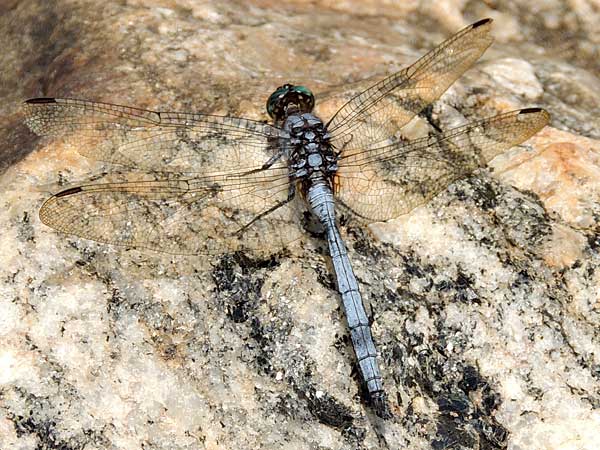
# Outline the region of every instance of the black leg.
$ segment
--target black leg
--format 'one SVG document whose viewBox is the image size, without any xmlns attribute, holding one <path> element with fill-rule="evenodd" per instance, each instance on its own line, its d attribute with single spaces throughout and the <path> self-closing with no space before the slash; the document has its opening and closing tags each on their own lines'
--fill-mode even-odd
<svg viewBox="0 0 600 450">
<path fill-rule="evenodd" d="M 266 161 L 260 168 L 251 170 L 247 172 L 244 172 L 243 175 L 245 175 L 259 172 L 263 170 L 265 170 L 269 168 L 283 156 L 285 152 L 283 150 L 279 150 L 279 151 Z"/>
<path fill-rule="evenodd" d="M 271 213 L 281 207 L 290 202 L 295 197 L 296 189 L 294 182 L 290 182 L 289 186 L 288 195 L 286 199 L 279 202 L 267 210 L 263 211 L 252 219 L 252 220 L 237 231 L 236 234 L 240 235 L 255 222 Z"/>
</svg>

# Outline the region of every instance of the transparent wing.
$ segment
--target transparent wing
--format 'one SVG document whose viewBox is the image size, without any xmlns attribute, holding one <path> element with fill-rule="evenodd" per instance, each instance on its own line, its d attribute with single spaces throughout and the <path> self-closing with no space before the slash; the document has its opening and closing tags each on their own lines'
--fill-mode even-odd
<svg viewBox="0 0 600 450">
<path fill-rule="evenodd" d="M 46 201 L 40 211 L 40 219 L 46 224 L 60 231 L 101 242 L 178 254 L 212 254 L 238 250 L 269 252 L 299 237 L 301 232 L 296 223 L 298 214 L 287 201 L 290 192 L 287 161 L 284 156 L 274 160 L 286 133 L 267 124 L 239 118 L 188 113 L 156 112 L 123 106 L 72 99 L 43 98 L 28 100 L 24 105 L 27 125 L 39 135 L 66 136 L 82 155 L 147 173 L 112 182 L 82 186 L 63 191 Z M 268 220 L 253 220 L 268 212 Z"/>
<path fill-rule="evenodd" d="M 474 64 L 493 41 L 489 33 L 492 19 L 484 19 L 465 28 L 432 50 L 409 67 L 386 78 L 355 96 L 355 90 L 349 93 L 354 96 L 337 111 L 328 124 L 328 129 L 332 136 L 331 142 L 340 153 L 356 149 L 366 149 L 378 143 L 382 144 L 389 138 L 393 136 L 418 113 L 444 93 L 452 83 Z"/>
<path fill-rule="evenodd" d="M 39 213 L 43 223 L 59 231 L 100 242 L 142 249 L 148 249 L 175 254 L 216 254 L 239 250 L 268 254 L 301 236 L 296 205 L 284 204 L 289 192 L 287 168 L 281 167 L 244 175 L 209 175 L 192 178 L 173 176 L 169 177 L 145 175 L 145 179 L 139 179 L 80 186 L 63 191 L 46 200 Z M 268 215 L 268 220 L 259 220 L 246 227 L 260 214 L 279 204 L 283 203 Z"/>
<path fill-rule="evenodd" d="M 235 117 L 215 116 L 193 113 L 169 112 L 157 112 L 123 106 L 72 99 L 38 98 L 24 102 L 25 122 L 37 135 L 68 136 L 70 142 L 77 146 L 77 151 L 84 156 L 134 169 L 185 174 L 203 173 L 206 166 L 234 168 L 241 172 L 259 168 L 275 154 L 277 149 L 277 138 L 286 138 L 286 133 L 268 124 Z"/>
<path fill-rule="evenodd" d="M 371 148 L 366 151 L 345 152 L 339 162 L 336 184 L 336 199 L 363 222 L 384 221 L 409 212 L 416 207 L 428 201 L 454 181 L 467 175 L 501 153 L 533 136 L 548 123 L 550 115 L 537 107 L 505 113 L 438 134 L 410 141 L 399 141 L 393 144 Z"/>
</svg>

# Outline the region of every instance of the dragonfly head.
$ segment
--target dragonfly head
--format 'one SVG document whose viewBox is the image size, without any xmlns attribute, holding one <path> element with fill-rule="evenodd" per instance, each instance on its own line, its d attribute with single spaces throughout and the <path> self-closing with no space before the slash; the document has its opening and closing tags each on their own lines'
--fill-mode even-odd
<svg viewBox="0 0 600 450">
<path fill-rule="evenodd" d="M 311 112 L 314 106 L 314 97 L 311 91 L 304 86 L 300 86 L 288 84 L 286 84 L 276 89 L 270 96 L 266 105 L 267 111 L 270 117 L 276 121 L 284 120 L 287 116 L 293 113 L 307 113 Z"/>
</svg>

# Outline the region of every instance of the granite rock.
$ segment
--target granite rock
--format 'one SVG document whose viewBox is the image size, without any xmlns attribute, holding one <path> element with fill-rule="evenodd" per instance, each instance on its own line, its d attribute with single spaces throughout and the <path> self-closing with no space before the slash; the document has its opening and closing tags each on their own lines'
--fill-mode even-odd
<svg viewBox="0 0 600 450">
<path fill-rule="evenodd" d="M 7 0 L 0 3 L 1 64 L 0 152 L 0 249 L 0 448 L 339 449 L 595 449 L 600 426 L 600 69 L 597 1 L 504 2 L 256 1 L 131 0 L 126 2 Z M 235 253 L 213 259 L 165 255 L 111 247 L 59 234 L 41 224 L 36 214 L 43 200 L 60 185 L 88 181 L 108 167 L 84 158 L 60 140 L 36 138 L 23 124 L 20 103 L 37 96 L 76 97 L 156 109 L 197 111 L 267 120 L 263 103 L 274 88 L 287 81 L 307 85 L 316 92 L 333 92 L 363 78 L 381 76 L 407 65 L 463 26 L 483 17 L 493 17 L 496 41 L 479 62 L 434 105 L 428 118 L 444 128 L 519 107 L 540 106 L 552 113 L 552 123 L 532 139 L 496 158 L 488 169 L 457 182 L 426 205 L 387 223 L 343 229 L 352 263 L 373 316 L 373 330 L 394 418 L 383 423 L 366 406 L 357 376 L 348 333 L 323 242 L 307 238 L 301 251 L 278 252 L 262 259 Z"/>
</svg>

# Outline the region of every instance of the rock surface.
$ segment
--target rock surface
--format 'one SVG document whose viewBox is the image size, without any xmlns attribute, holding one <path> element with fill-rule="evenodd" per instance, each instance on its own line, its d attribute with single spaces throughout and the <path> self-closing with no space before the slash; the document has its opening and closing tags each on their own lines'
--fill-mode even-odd
<svg viewBox="0 0 600 450">
<path fill-rule="evenodd" d="M 0 84 L 1 197 L 0 334 L 0 448 L 339 449 L 595 449 L 600 425 L 600 102 L 599 7 L 597 1 L 471 2 L 296 1 L 204 2 L 181 0 L 111 2 L 6 0 L 0 4 L 0 42 L 4 43 Z M 518 107 L 542 106 L 552 114 L 552 123 L 530 141 L 493 160 L 492 168 L 453 184 L 429 204 L 388 223 L 344 230 L 351 259 L 374 318 L 373 328 L 394 419 L 383 423 L 372 414 L 362 398 L 343 314 L 323 243 L 307 240 L 303 253 L 277 254 L 259 260 L 238 253 L 211 260 L 118 249 L 58 234 L 40 223 L 36 211 L 58 183 L 84 182 L 107 168 L 82 157 L 59 140 L 38 139 L 23 126 L 19 102 L 39 95 L 77 97 L 156 109 L 200 111 L 266 120 L 264 101 L 274 88 L 287 81 L 305 84 L 317 92 L 401 68 L 468 23 L 492 16 L 496 41 L 479 62 L 436 103 L 431 116 L 444 128 Z"/>
</svg>

